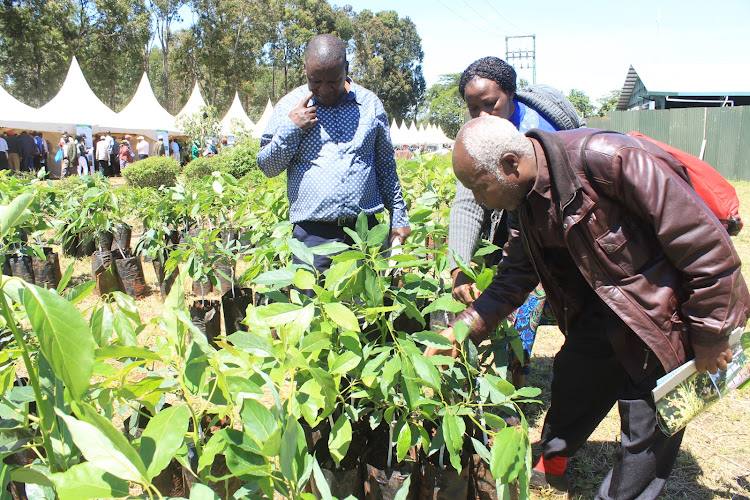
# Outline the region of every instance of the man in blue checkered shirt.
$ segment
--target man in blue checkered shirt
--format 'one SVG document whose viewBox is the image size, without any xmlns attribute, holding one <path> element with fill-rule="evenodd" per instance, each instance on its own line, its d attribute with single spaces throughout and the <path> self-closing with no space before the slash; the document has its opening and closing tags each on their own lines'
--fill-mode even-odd
<svg viewBox="0 0 750 500">
<path fill-rule="evenodd" d="M 389 243 L 402 243 L 411 232 L 397 173 L 389 130 L 389 123 L 382 103 L 375 94 L 353 82 L 348 76 L 345 44 L 334 35 L 319 35 L 309 41 L 305 53 L 305 71 L 308 83 L 294 90 L 281 99 L 274 109 L 272 118 L 262 137 L 258 165 L 266 176 L 273 177 L 287 170 L 291 221 L 294 225 L 293 236 L 310 248 L 332 241 L 350 242 L 343 227 L 354 228 L 358 216 L 363 210 L 367 214 L 370 227 L 378 223 L 373 215 L 387 208 L 390 214 Z M 322 273 L 331 265 L 329 257 L 315 255 L 315 268 Z"/>
</svg>

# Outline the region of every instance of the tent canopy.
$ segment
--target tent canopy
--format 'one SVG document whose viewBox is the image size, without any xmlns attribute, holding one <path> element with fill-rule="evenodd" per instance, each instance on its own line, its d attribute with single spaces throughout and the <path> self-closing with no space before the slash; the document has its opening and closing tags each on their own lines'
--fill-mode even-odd
<svg viewBox="0 0 750 500">
<path fill-rule="evenodd" d="M 54 98 L 38 110 L 38 116 L 44 119 L 33 128 L 48 131 L 54 131 L 58 132 L 67 131 L 74 134 L 76 124 L 91 125 L 94 132 L 106 130 L 106 126 L 117 123 L 117 116 L 112 110 L 99 100 L 90 88 L 74 55 L 64 83 L 60 90 Z"/>
<path fill-rule="evenodd" d="M 144 72 L 136 93 L 130 102 L 117 116 L 116 120 L 109 126 L 108 130 L 144 135 L 155 138 L 157 130 L 164 130 L 171 136 L 183 134 L 175 125 L 175 118 L 163 108 L 156 98 L 151 87 L 147 74 Z"/>
<path fill-rule="evenodd" d="M 241 103 L 237 92 L 236 91 L 232 105 L 220 123 L 221 129 L 221 134 L 225 136 L 232 135 L 233 125 L 233 120 L 241 124 L 245 131 L 252 133 L 254 130 L 255 124 L 250 119 L 244 110 Z"/>
<path fill-rule="evenodd" d="M 254 138 L 261 138 L 263 133 L 265 129 L 268 125 L 271 119 L 273 112 L 273 106 L 271 103 L 270 98 L 267 102 L 266 107 L 262 115 L 256 124 L 252 136 Z"/>
</svg>

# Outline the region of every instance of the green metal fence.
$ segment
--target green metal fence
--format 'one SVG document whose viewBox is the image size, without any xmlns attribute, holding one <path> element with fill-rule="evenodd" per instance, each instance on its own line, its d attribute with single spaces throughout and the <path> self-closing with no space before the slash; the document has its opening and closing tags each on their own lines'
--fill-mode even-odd
<svg viewBox="0 0 750 500">
<path fill-rule="evenodd" d="M 586 118 L 588 127 L 627 132 L 634 130 L 700 157 L 704 139 L 705 143 L 703 159 L 713 166 L 728 180 L 750 180 L 750 107 L 739 106 L 720 108 L 693 108 L 679 109 L 613 112 L 607 117 L 594 117 Z"/>
</svg>

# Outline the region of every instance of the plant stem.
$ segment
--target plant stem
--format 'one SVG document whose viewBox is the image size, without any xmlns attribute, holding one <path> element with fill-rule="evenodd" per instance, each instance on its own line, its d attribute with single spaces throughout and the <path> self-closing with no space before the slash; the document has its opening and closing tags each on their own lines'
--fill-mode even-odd
<svg viewBox="0 0 750 500">
<path fill-rule="evenodd" d="M 21 333 L 18 329 L 16 323 L 15 318 L 11 313 L 4 292 L 0 286 L 0 303 L 5 320 L 21 350 L 22 355 L 28 374 L 29 380 L 32 386 L 37 403 L 37 410 L 42 423 L 47 422 L 43 401 L 40 383 L 35 368 L 32 364 L 28 348 Z M 50 440 L 50 436 L 44 424 L 40 425 L 43 441 L 43 446 L 50 462 L 51 468 L 56 472 L 60 470 L 55 461 L 55 457 Z"/>
</svg>

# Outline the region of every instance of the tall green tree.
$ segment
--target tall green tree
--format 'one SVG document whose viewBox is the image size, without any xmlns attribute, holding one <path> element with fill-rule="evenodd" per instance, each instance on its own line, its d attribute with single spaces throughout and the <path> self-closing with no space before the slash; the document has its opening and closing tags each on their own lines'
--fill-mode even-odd
<svg viewBox="0 0 750 500">
<path fill-rule="evenodd" d="M 428 122 L 439 125 L 448 137 L 454 138 L 464 121 L 464 115 L 466 108 L 458 90 L 458 86 L 461 74 L 459 73 L 441 75 L 439 81 L 428 89 L 425 95 L 423 110 L 423 116 Z"/>
<path fill-rule="evenodd" d="M 604 117 L 611 111 L 615 110 L 620 96 L 620 90 L 613 90 L 604 96 L 596 100 L 599 104 L 599 108 L 597 112 L 597 116 Z"/>
<path fill-rule="evenodd" d="M 196 71 L 203 85 L 205 99 L 220 110 L 227 110 L 236 91 L 244 91 L 244 85 L 257 79 L 264 46 L 270 31 L 263 15 L 265 3 L 257 0 L 194 0 L 192 6 L 197 15 L 197 20 L 192 29 L 195 39 Z"/>
<path fill-rule="evenodd" d="M 89 21 L 90 38 L 82 52 L 84 56 L 80 62 L 83 70 L 92 77 L 87 78 L 91 88 L 101 99 L 115 111 L 121 110 L 134 95 L 143 72 L 143 66 L 140 62 L 144 45 L 148 43 L 150 38 L 150 16 L 144 0 L 95 0 L 93 5 L 94 9 Z"/>
<path fill-rule="evenodd" d="M 346 43 L 353 37 L 354 29 L 350 18 L 351 12 L 350 8 L 341 8 L 333 7 L 325 0 L 271 0 L 267 3 L 265 11 L 268 24 L 273 27 L 267 47 L 267 60 L 271 68 L 272 86 L 274 93 L 278 87 L 282 96 L 305 82 L 304 73 L 304 50 L 307 42 L 317 34 L 331 34 L 337 36 Z"/>
<path fill-rule="evenodd" d="M 589 97 L 582 91 L 575 89 L 571 89 L 568 98 L 573 105 L 576 110 L 584 117 L 588 117 L 592 115 L 595 109 L 595 107 L 591 102 Z"/>
<path fill-rule="evenodd" d="M 149 0 L 149 9 L 151 13 L 154 25 L 154 30 L 161 49 L 162 59 L 163 81 L 164 103 L 165 108 L 171 112 L 176 112 L 176 106 L 170 98 L 169 85 L 169 56 L 172 43 L 172 23 L 181 21 L 178 11 L 186 2 L 185 0 Z"/>
<path fill-rule="evenodd" d="M 64 79 L 74 51 L 75 43 L 80 34 L 80 14 L 76 4 L 71 0 L 64 0 L 53 2 L 42 0 L 3 0 L 0 5 L 0 83 L 18 99 L 32 106 L 41 106 L 50 100 L 60 88 Z"/>
<path fill-rule="evenodd" d="M 354 19 L 354 60 L 351 68 L 351 73 L 358 83 L 376 93 L 383 102 L 389 117 L 400 121 L 407 117 L 414 118 L 424 93 L 426 86 L 422 71 L 423 52 L 419 35 L 413 22 L 408 18 L 400 18 L 395 11 L 384 11 L 374 14 L 369 10 L 362 10 Z"/>
</svg>

